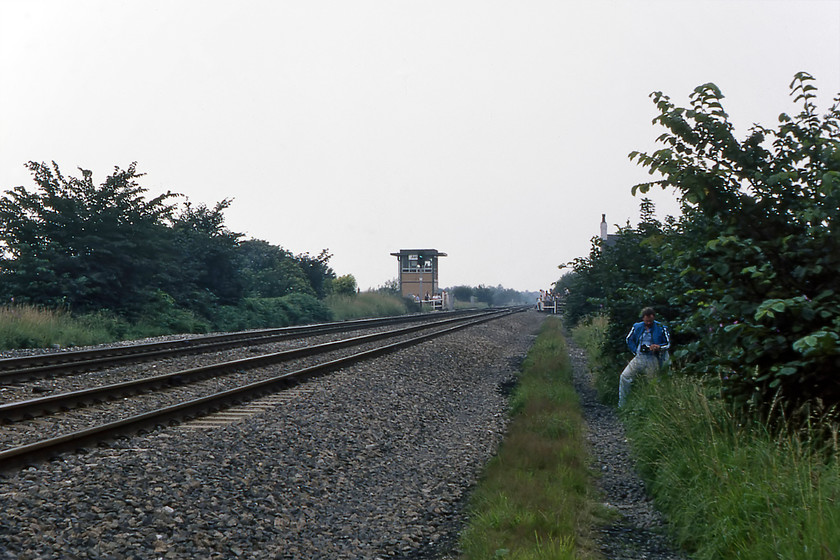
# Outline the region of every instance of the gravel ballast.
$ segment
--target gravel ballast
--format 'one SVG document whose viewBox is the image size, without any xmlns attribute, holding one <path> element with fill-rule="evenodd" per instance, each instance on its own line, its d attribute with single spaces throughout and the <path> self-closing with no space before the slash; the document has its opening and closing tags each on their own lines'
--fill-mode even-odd
<svg viewBox="0 0 840 560">
<path fill-rule="evenodd" d="M 434 558 L 451 550 L 463 521 L 463 501 L 481 469 L 497 448 L 506 427 L 506 396 L 502 388 L 508 387 L 544 316 L 521 312 L 310 381 L 283 405 L 221 428 L 196 430 L 178 426 L 126 439 L 0 477 L 0 557 L 27 559 L 46 558 Z"/>
<path fill-rule="evenodd" d="M 285 558 L 440 559 L 457 557 L 457 536 L 465 521 L 464 503 L 473 484 L 503 437 L 507 420 L 507 393 L 545 315 L 527 312 L 496 320 L 315 379 L 289 390 L 281 405 L 220 427 L 194 428 L 188 423 L 121 440 L 0 476 L 0 557 L 27 560 L 61 558 L 134 559 Z M 587 377 L 584 354 L 571 345 L 577 390 L 583 405 L 595 469 L 601 471 L 600 483 L 604 501 L 622 515 L 619 520 L 596 535 L 606 559 L 681 559 L 663 534 L 664 523 L 646 496 L 643 484 L 634 473 L 622 428 L 612 409 L 599 405 Z"/>
</svg>

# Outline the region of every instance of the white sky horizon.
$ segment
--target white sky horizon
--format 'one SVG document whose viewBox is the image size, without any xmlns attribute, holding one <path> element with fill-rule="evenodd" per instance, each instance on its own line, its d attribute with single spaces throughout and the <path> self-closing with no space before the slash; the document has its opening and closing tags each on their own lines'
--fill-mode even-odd
<svg viewBox="0 0 840 560">
<path fill-rule="evenodd" d="M 753 122 L 775 128 L 780 112 L 798 113 L 787 88 L 796 72 L 805 71 L 816 77 L 818 107 L 824 112 L 840 92 L 840 0 L 557 0 L 424 2 L 378 1 L 77 0 L 0 0 L 0 191 L 33 184 L 25 162 L 56 162 L 67 175 L 80 175 L 77 168 L 92 169 L 95 183 L 135 161 L 151 196 L 171 190 L 207 207 L 231 197 L 225 225 L 249 238 L 262 239 L 297 254 L 328 249 L 337 275 L 353 274 L 364 291 L 397 277 L 396 250 L 432 247 L 449 255 L 440 261 L 440 286 L 485 285 L 533 291 L 547 288 L 563 274 L 557 267 L 587 253 L 604 213 L 610 226 L 637 223 L 640 198 L 631 196 L 630 187 L 651 177 L 627 158 L 632 150 L 651 151 L 663 130 L 650 124 L 656 113 L 649 93 L 660 90 L 684 107 L 694 87 L 712 81 L 725 93 L 724 106 L 742 139 Z M 678 210 L 673 192 L 650 192 L 661 218 Z"/>
</svg>

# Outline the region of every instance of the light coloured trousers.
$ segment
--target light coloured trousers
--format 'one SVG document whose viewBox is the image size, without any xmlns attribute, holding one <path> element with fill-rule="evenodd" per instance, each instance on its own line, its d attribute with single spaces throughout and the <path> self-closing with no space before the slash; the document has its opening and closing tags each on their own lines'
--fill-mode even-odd
<svg viewBox="0 0 840 560">
<path fill-rule="evenodd" d="M 619 400 L 618 404 L 619 408 L 623 407 L 629 394 L 633 381 L 638 375 L 649 376 L 655 376 L 668 362 L 668 356 L 667 352 L 662 352 L 659 357 L 651 353 L 639 353 L 630 361 L 621 374 L 619 385 Z"/>
</svg>

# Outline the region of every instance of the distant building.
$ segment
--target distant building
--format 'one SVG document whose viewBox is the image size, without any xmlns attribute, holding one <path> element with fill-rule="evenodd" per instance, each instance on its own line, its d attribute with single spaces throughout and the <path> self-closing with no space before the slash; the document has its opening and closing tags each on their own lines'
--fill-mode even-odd
<svg viewBox="0 0 840 560">
<path fill-rule="evenodd" d="M 602 220 L 600 224 L 600 237 L 602 241 L 602 245 L 605 246 L 612 247 L 617 243 L 619 236 L 614 234 L 607 234 L 608 228 L 605 216 L 605 214 L 602 214 Z"/>
<path fill-rule="evenodd" d="M 438 258 L 447 256 L 447 254 L 440 252 L 435 249 L 406 249 L 390 254 L 398 259 L 400 291 L 403 297 L 415 297 L 421 300 L 425 299 L 427 295 L 431 297 L 440 292 L 438 281 Z"/>
</svg>

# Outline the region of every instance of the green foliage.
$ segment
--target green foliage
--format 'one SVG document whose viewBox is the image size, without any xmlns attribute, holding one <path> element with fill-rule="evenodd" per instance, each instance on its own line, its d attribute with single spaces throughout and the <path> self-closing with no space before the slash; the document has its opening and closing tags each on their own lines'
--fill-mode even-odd
<svg viewBox="0 0 840 560">
<path fill-rule="evenodd" d="M 618 389 L 619 377 L 622 369 L 620 364 L 616 364 L 610 353 L 606 352 L 608 337 L 610 330 L 609 318 L 605 315 L 591 315 L 580 321 L 571 331 L 574 342 L 586 351 L 587 357 L 587 363 L 593 377 L 593 383 L 602 401 L 611 404 L 618 404 Z"/>
<path fill-rule="evenodd" d="M 239 240 L 242 234 L 232 232 L 224 226 L 223 211 L 229 207 L 230 200 L 222 200 L 211 209 L 202 204 L 195 206 L 188 202 L 174 220 L 172 226 L 177 268 L 177 282 L 167 287 L 169 292 L 177 294 L 176 299 L 189 302 L 192 294 L 207 294 L 211 296 L 211 301 L 223 304 L 236 304 L 244 294 L 236 260 Z M 200 309 L 207 301 L 200 297 L 195 308 Z"/>
<path fill-rule="evenodd" d="M 617 387 L 619 374 L 631 356 L 626 347 L 625 340 L 631 325 L 641 319 L 641 310 L 649 305 L 656 309 L 658 319 L 666 323 L 670 322 L 674 313 L 668 298 L 669 293 L 660 289 L 669 240 L 676 235 L 672 219 L 664 225 L 654 218 L 654 206 L 650 200 L 644 198 L 641 203 L 641 221 L 635 228 L 628 225 L 619 229 L 609 246 L 599 238 L 594 239 L 589 257 L 576 259 L 568 265 L 572 269 L 555 284 L 555 292 L 564 293 L 564 318 L 571 327 L 580 327 L 589 339 L 589 353 L 598 355 L 597 365 L 593 361 L 596 383 L 600 396 L 606 403 L 617 404 Z"/>
<path fill-rule="evenodd" d="M 447 292 L 458 301 L 465 302 L 471 302 L 473 297 L 477 303 L 489 306 L 495 306 L 500 307 L 507 306 L 528 304 L 533 302 L 533 298 L 525 293 L 512 289 L 505 288 L 501 285 L 493 287 L 480 284 L 479 286 L 473 287 L 464 285 L 447 288 Z"/>
<path fill-rule="evenodd" d="M 332 315 L 329 309 L 324 303 L 313 296 L 306 294 L 293 294 L 277 298 L 247 298 L 239 306 L 220 306 L 212 310 L 211 315 L 213 330 L 230 331 L 258 328 L 269 328 L 328 321 L 332 320 Z"/>
<path fill-rule="evenodd" d="M 794 430 L 781 429 L 773 433 L 757 422 L 744 423 L 740 414 L 733 414 L 730 406 L 715 396 L 719 393 L 718 381 L 710 378 L 707 383 L 680 375 L 633 387 L 633 394 L 623 415 L 638 463 L 658 506 L 669 519 L 679 541 L 699 559 L 740 558 L 746 560 L 772 558 L 798 559 L 831 558 L 840 548 L 840 451 L 837 445 L 837 424 L 829 430 L 833 435 L 827 448 L 816 447 L 813 442 L 827 441 L 816 433 L 791 434 Z"/>
<path fill-rule="evenodd" d="M 396 277 L 387 281 L 381 286 L 377 287 L 376 291 L 381 294 L 385 294 L 400 297 L 400 288 L 399 281 Z"/>
<path fill-rule="evenodd" d="M 335 277 L 335 273 L 329 265 L 329 261 L 332 255 L 328 253 L 328 249 L 324 249 L 317 257 L 313 257 L 307 253 L 297 255 L 296 259 L 305 275 L 309 280 L 311 286 L 318 298 L 324 298 L 327 294 L 329 284 Z"/>
<path fill-rule="evenodd" d="M 494 292 L 493 288 L 481 284 L 474 288 L 473 292 L 476 299 L 479 303 L 484 303 L 488 305 L 492 305 Z"/>
<path fill-rule="evenodd" d="M 589 492 L 589 473 L 582 418 L 577 394 L 572 384 L 570 363 L 560 321 L 547 319 L 523 366 L 518 385 L 511 400 L 511 420 L 506 437 L 497 454 L 488 465 L 470 500 L 469 524 L 461 535 L 462 556 L 465 560 L 501 557 L 523 559 L 564 559 L 596 557 L 586 535 L 594 517 L 594 509 Z"/>
<path fill-rule="evenodd" d="M 328 265 L 330 256 L 325 250 L 317 257 L 293 254 L 260 240 L 241 241 L 242 234 L 230 231 L 224 224 L 224 211 L 232 204 L 226 199 L 211 207 L 186 202 L 181 209 L 169 202 L 176 195 L 168 193 L 146 201 L 134 162 L 125 170 L 117 169 L 99 186 L 94 185 L 91 172 L 82 169 L 82 179 L 63 175 L 57 164 L 28 163 L 37 188 L 15 187 L 0 199 L 0 299 L 66 309 L 126 336 L 163 334 L 169 332 L 204 332 L 211 328 L 231 329 L 233 324 L 263 326 L 322 320 L 330 315 L 323 305 L 313 303 L 312 296 L 323 297 L 335 275 Z M 309 296 L 273 304 L 246 302 L 245 298 L 286 298 L 294 295 Z M 342 290 L 347 278 L 337 285 Z"/>
<path fill-rule="evenodd" d="M 671 324 L 676 344 L 675 359 L 696 375 L 712 375 L 722 380 L 721 393 L 742 412 L 751 411 L 763 416 L 806 414 L 840 405 L 840 387 L 835 378 L 840 365 L 840 293 L 836 290 L 840 264 L 840 112 L 837 101 L 823 117 L 817 116 L 811 75 L 799 73 L 791 84 L 792 94 L 803 110 L 793 118 L 783 113 L 777 130 L 754 126 L 744 141 L 737 140 L 721 102 L 723 95 L 712 83 L 694 89 L 689 108 L 676 107 L 663 93 L 654 93 L 652 97 L 660 113 L 653 122 L 667 129 L 657 140 L 665 146 L 652 154 L 633 152 L 630 157 L 663 179 L 633 186 L 633 192 L 645 193 L 654 186 L 675 189 L 682 205 L 682 217 L 663 226 L 644 218 L 638 229 L 621 231 L 616 247 L 602 248 L 597 241 L 589 257 L 572 263 L 575 275 L 566 311 L 575 320 L 603 305 L 616 329 L 629 329 L 631 311 L 649 303 Z M 608 343 L 620 347 L 617 334 Z"/>
<path fill-rule="evenodd" d="M 686 319 L 684 328 L 693 338 L 678 356 L 701 355 L 705 360 L 687 360 L 693 372 L 717 374 L 724 380 L 723 393 L 740 407 L 769 413 L 774 402 L 781 404 L 780 411 L 790 413 L 803 406 L 840 405 L 840 386 L 836 381 L 840 352 L 836 333 L 840 328 L 840 293 L 836 292 L 840 261 L 840 237 L 837 230 L 840 208 L 840 115 L 837 102 L 822 118 L 815 113 L 813 77 L 799 72 L 791 84 L 792 94 L 803 109 L 795 118 L 782 114 L 777 131 L 755 125 L 745 141 L 737 142 L 720 101 L 723 96 L 711 83 L 695 89 L 690 110 L 676 109 L 663 94 L 653 94 L 661 115 L 655 121 L 670 130 L 659 138 L 668 147 L 652 155 L 632 154 L 641 164 L 664 175 L 664 180 L 634 187 L 643 190 L 654 184 L 675 187 L 681 196 L 689 242 L 675 263 L 681 270 L 681 281 L 675 284 L 674 298 L 680 305 L 696 308 Z"/>
<path fill-rule="evenodd" d="M 348 297 L 356 295 L 357 289 L 357 283 L 355 277 L 350 274 L 334 278 L 330 284 L 332 293 L 340 296 L 344 296 Z"/>
<path fill-rule="evenodd" d="M 330 310 L 334 319 L 338 321 L 361 318 L 392 316 L 406 314 L 409 310 L 406 299 L 394 294 L 376 291 L 374 292 L 363 292 L 358 294 L 354 292 L 352 296 L 333 294 L 324 299 L 324 303 Z M 411 301 L 411 311 L 415 310 L 416 304 Z"/>
<path fill-rule="evenodd" d="M 52 310 L 34 306 L 17 304 L 0 307 L 0 349 L 4 350 L 22 348 L 41 348 L 55 346 L 89 345 L 111 340 L 109 330 L 103 326 L 74 320 L 68 312 L 60 310 Z"/>
<path fill-rule="evenodd" d="M 38 187 L 33 192 L 21 186 L 7 192 L 0 202 L 0 240 L 3 250 L 0 259 L 0 286 L 4 295 L 18 302 L 56 307 L 67 306 L 77 311 L 107 308 L 112 309 L 137 310 L 161 277 L 159 246 L 166 245 L 167 229 L 164 224 L 174 210 L 167 201 L 174 196 L 170 192 L 146 202 L 136 179 L 142 176 L 132 163 L 126 170 L 116 169 L 101 186 L 94 186 L 91 172 L 82 170 L 83 178 L 65 177 L 53 161 L 52 167 L 31 161 L 28 166 Z"/>
<path fill-rule="evenodd" d="M 465 302 L 469 302 L 473 294 L 473 287 L 464 285 L 460 286 L 456 286 L 449 289 L 449 291 L 455 299 Z"/>
<path fill-rule="evenodd" d="M 315 295 L 315 291 L 297 259 L 290 252 L 261 240 L 247 240 L 240 243 L 237 249 L 237 265 L 243 286 L 245 297 L 251 297 L 274 298 L 296 293 Z"/>
<path fill-rule="evenodd" d="M 131 329 L 132 338 L 163 335 L 173 333 L 205 333 L 211 330 L 209 322 L 206 318 L 200 317 L 193 311 L 179 307 L 174 299 L 164 292 L 157 290 L 146 302 Z"/>
<path fill-rule="evenodd" d="M 74 317 L 68 311 L 46 309 L 27 305 L 0 306 L 0 349 L 39 348 L 56 345 L 69 346 L 100 344 L 120 340 L 129 340 L 175 333 L 203 333 L 211 331 L 228 331 L 288 326 L 297 324 L 329 321 L 333 319 L 331 310 L 321 301 L 310 295 L 294 294 L 280 298 L 250 298 L 235 306 L 217 306 L 208 310 L 209 319 L 178 307 L 173 299 L 163 292 L 157 292 L 138 316 L 132 321 L 110 311 L 103 310 Z M 387 308 L 383 302 L 381 309 Z"/>
</svg>

